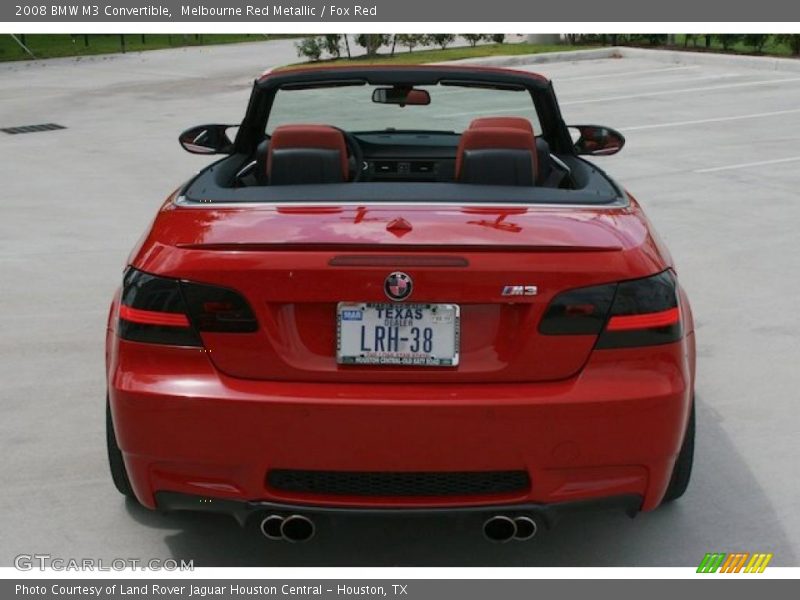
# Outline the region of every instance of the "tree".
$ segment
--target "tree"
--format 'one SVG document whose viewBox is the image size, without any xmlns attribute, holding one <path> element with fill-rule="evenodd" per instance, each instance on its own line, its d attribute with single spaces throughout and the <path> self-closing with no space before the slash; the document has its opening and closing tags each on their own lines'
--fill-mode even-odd
<svg viewBox="0 0 800 600">
<path fill-rule="evenodd" d="M 491 41 L 497 44 L 503 44 L 505 40 L 505 34 L 491 34 Z"/>
<path fill-rule="evenodd" d="M 322 45 L 325 51 L 333 58 L 339 58 L 341 54 L 341 50 L 340 47 L 342 35 L 340 34 L 325 34 L 322 39 Z"/>
<path fill-rule="evenodd" d="M 781 43 L 788 45 L 793 55 L 800 55 L 800 34 L 781 34 L 777 36 L 777 41 Z"/>
<path fill-rule="evenodd" d="M 729 50 L 738 42 L 742 39 L 742 35 L 738 34 L 715 34 L 715 39 L 719 41 L 725 51 Z"/>
<path fill-rule="evenodd" d="M 647 34 L 645 37 L 650 45 L 660 45 L 666 43 L 668 40 L 668 34 Z"/>
<path fill-rule="evenodd" d="M 408 48 L 408 52 L 412 52 L 414 48 L 420 45 L 423 45 L 425 36 L 418 34 L 398 34 L 396 37 L 396 41 L 402 46 Z"/>
<path fill-rule="evenodd" d="M 439 46 L 442 50 L 446 49 L 448 45 L 452 44 L 455 40 L 455 34 L 432 34 L 428 37 L 432 43 Z"/>
<path fill-rule="evenodd" d="M 390 34 L 360 34 L 356 36 L 355 40 L 357 44 L 365 49 L 368 56 L 373 56 L 377 53 L 381 46 L 388 44 L 391 38 Z"/>
<path fill-rule="evenodd" d="M 769 34 L 747 34 L 743 36 L 744 40 L 744 43 L 751 47 L 755 52 L 760 53 L 762 52 L 764 46 L 768 40 L 770 36 Z"/>
<path fill-rule="evenodd" d="M 486 39 L 487 35 L 485 34 L 461 34 L 464 39 L 468 42 L 471 47 L 475 47 L 482 40 Z"/>
<path fill-rule="evenodd" d="M 300 42 L 294 43 L 297 50 L 298 56 L 307 58 L 311 61 L 318 61 L 320 58 L 323 51 L 323 46 L 324 42 L 316 36 L 304 37 Z"/>
</svg>

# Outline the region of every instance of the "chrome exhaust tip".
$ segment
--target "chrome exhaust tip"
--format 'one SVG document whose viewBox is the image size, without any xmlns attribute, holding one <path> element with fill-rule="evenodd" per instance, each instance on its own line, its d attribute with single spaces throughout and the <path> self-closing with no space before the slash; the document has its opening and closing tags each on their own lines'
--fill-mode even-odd
<svg viewBox="0 0 800 600">
<path fill-rule="evenodd" d="M 282 526 L 284 521 L 284 517 L 280 515 L 272 514 L 263 519 L 260 524 L 260 530 L 265 537 L 271 540 L 282 540 L 283 536 L 281 532 Z"/>
<path fill-rule="evenodd" d="M 290 542 L 304 542 L 309 540 L 315 535 L 315 526 L 312 520 L 302 515 L 295 514 L 285 518 L 280 525 L 280 533 L 283 539 Z"/>
<path fill-rule="evenodd" d="M 513 538 L 518 541 L 524 541 L 532 539 L 538 533 L 538 524 L 533 518 L 525 516 L 520 516 L 513 519 L 516 527 L 516 532 Z"/>
<path fill-rule="evenodd" d="M 504 543 L 514 539 L 517 534 L 517 525 L 515 521 L 510 518 L 505 516 L 498 515 L 489 518 L 484 522 L 483 529 L 483 533 L 487 540 L 498 543 Z"/>
</svg>

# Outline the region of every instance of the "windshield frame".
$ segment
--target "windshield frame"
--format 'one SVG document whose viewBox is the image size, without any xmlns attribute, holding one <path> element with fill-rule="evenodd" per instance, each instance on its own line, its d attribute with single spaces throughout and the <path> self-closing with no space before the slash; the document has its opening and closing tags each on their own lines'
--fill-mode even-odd
<svg viewBox="0 0 800 600">
<path fill-rule="evenodd" d="M 385 86 L 362 81 L 353 82 L 349 85 L 330 86 L 330 103 L 326 99 L 323 86 L 282 86 L 276 89 L 265 125 L 264 133 L 269 137 L 277 126 L 307 122 L 302 115 L 307 112 L 316 116 L 315 120 L 353 134 L 382 133 L 461 134 L 475 117 L 507 114 L 522 117 L 531 122 L 535 131 L 541 131 L 540 120 L 533 97 L 524 86 L 476 84 L 472 82 L 443 80 L 436 84 L 415 85 L 413 89 L 425 90 L 431 96 L 431 104 L 422 106 L 404 106 L 373 103 L 371 91 Z M 452 91 L 465 91 L 474 107 L 485 107 L 484 111 L 459 112 L 465 96 L 451 97 Z M 333 107 L 331 116 L 322 113 L 328 106 Z M 340 106 L 348 106 L 347 111 L 335 110 Z M 502 107 L 493 112 L 492 106 Z"/>
<path fill-rule="evenodd" d="M 235 152 L 251 153 L 264 137 L 275 94 L 283 87 L 308 88 L 322 88 L 346 85 L 435 85 L 446 82 L 483 87 L 506 88 L 510 86 L 527 90 L 531 97 L 542 131 L 536 133 L 546 139 L 555 153 L 564 154 L 576 154 L 571 138 L 562 118 L 551 82 L 540 75 L 530 72 L 484 67 L 439 65 L 435 66 L 395 66 L 387 67 L 373 66 L 340 68 L 306 68 L 269 72 L 255 82 L 246 114 L 235 141 Z"/>
</svg>

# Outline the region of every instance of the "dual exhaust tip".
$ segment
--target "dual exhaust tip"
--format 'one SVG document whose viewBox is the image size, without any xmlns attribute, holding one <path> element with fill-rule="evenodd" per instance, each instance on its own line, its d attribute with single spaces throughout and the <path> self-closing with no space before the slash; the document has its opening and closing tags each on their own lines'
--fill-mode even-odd
<svg viewBox="0 0 800 600">
<path fill-rule="evenodd" d="M 486 539 L 493 542 L 502 543 L 508 542 L 512 540 L 519 541 L 524 541 L 532 539 L 537 533 L 539 528 L 537 522 L 533 518 L 526 516 L 511 517 L 500 515 L 496 515 L 491 517 L 484 522 L 483 528 L 483 532 Z"/>
<path fill-rule="evenodd" d="M 316 528 L 312 520 L 305 516 L 297 514 L 287 516 L 272 514 L 265 517 L 260 524 L 260 530 L 265 537 L 271 540 L 282 540 L 295 543 L 308 541 L 314 537 Z M 502 543 L 514 540 L 519 541 L 531 540 L 538 532 L 539 526 L 533 518 L 526 516 L 509 517 L 502 515 L 495 515 L 485 521 L 483 527 L 483 533 L 486 539 L 493 542 Z"/>
<path fill-rule="evenodd" d="M 307 541 L 314 537 L 316 527 L 312 520 L 302 515 L 295 514 L 287 516 L 272 514 L 266 517 L 261 521 L 260 528 L 263 535 L 270 540 L 283 540 L 294 543 Z"/>
</svg>

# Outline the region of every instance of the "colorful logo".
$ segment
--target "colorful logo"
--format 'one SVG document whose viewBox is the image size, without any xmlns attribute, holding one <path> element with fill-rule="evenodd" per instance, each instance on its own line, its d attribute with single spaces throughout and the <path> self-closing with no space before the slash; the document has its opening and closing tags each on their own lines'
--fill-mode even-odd
<svg viewBox="0 0 800 600">
<path fill-rule="evenodd" d="M 702 560 L 697 569 L 696 573 L 763 573 L 766 568 L 773 557 L 773 553 L 707 553 Z"/>
<path fill-rule="evenodd" d="M 411 293 L 413 289 L 413 283 L 411 277 L 402 272 L 393 272 L 386 277 L 384 284 L 384 291 L 389 298 L 396 301 L 401 301 L 407 298 Z"/>
</svg>

